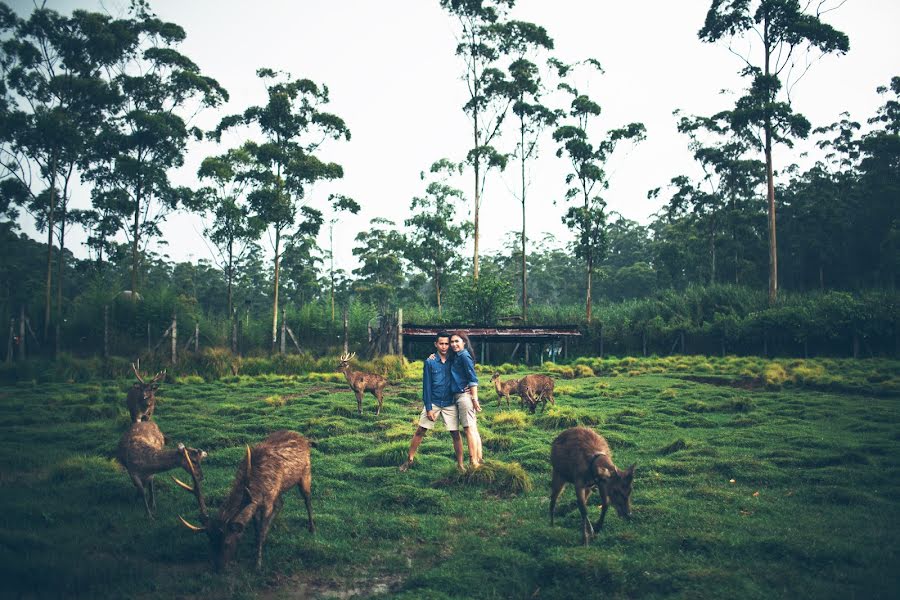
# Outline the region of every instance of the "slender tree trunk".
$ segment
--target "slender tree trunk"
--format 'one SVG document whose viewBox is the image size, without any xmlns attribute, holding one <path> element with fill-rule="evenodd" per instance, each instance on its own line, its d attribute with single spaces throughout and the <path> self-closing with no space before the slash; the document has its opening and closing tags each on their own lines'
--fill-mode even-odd
<svg viewBox="0 0 900 600">
<path fill-rule="evenodd" d="M 331 318 L 332 324 L 335 320 L 335 285 L 334 272 L 333 249 L 333 226 L 334 222 L 333 220 L 329 222 L 329 247 L 330 269 L 330 292 L 331 314 Z"/>
<path fill-rule="evenodd" d="M 715 284 L 716 276 L 716 255 L 715 232 L 715 220 L 711 219 L 710 231 L 709 246 L 711 264 L 710 265 L 711 270 L 710 277 L 710 283 L 711 285 Z"/>
<path fill-rule="evenodd" d="M 586 320 L 589 324 L 592 320 L 592 277 L 593 263 L 592 256 L 588 256 L 587 273 L 586 307 Z"/>
<path fill-rule="evenodd" d="M 234 268 L 233 249 L 234 239 L 233 237 L 229 239 L 228 250 L 227 275 L 227 298 L 228 314 L 233 316 L 234 311 L 233 308 L 233 286 Z"/>
<path fill-rule="evenodd" d="M 55 347 L 54 354 L 58 355 L 60 351 L 60 331 L 62 319 L 62 294 L 64 274 L 64 253 L 65 229 L 67 217 L 65 194 L 60 202 L 61 212 L 59 222 L 60 231 L 59 238 L 59 248 L 57 272 L 57 292 L 56 315 L 56 326 Z"/>
<path fill-rule="evenodd" d="M 439 316 L 442 316 L 442 291 L 440 283 L 440 274 L 436 272 L 434 277 L 435 281 L 435 286 L 437 306 L 439 312 Z"/>
<path fill-rule="evenodd" d="M 51 313 L 53 240 L 52 238 L 54 225 L 56 196 L 56 180 L 57 160 L 54 154 L 50 162 L 51 176 L 49 205 L 47 213 L 47 226 L 48 232 L 46 277 L 44 323 L 43 332 L 44 342 L 48 339 Z"/>
<path fill-rule="evenodd" d="M 274 266 L 274 288 L 273 311 L 272 333 L 271 352 L 274 354 L 276 348 L 277 336 L 279 288 L 279 276 L 280 258 L 279 254 L 280 248 L 280 236 L 281 230 L 279 226 L 276 231 Z"/>
<path fill-rule="evenodd" d="M 521 187 L 522 219 L 522 232 L 521 236 L 522 250 L 521 278 L 522 282 L 522 318 L 523 322 L 527 321 L 527 266 L 526 243 L 526 185 L 525 164 L 524 119 L 520 118 L 521 171 Z"/>
<path fill-rule="evenodd" d="M 767 112 L 764 125 L 765 143 L 765 154 L 767 185 L 769 245 L 769 278 L 768 301 L 771 306 L 777 301 L 777 255 L 776 232 L 775 197 L 772 149 L 772 127 L 771 117 Z M 766 13 L 764 24 L 765 74 L 767 78 L 770 74 L 769 19 Z"/>
<path fill-rule="evenodd" d="M 349 354 L 348 331 L 349 330 L 348 323 L 348 307 L 345 305 L 342 310 L 343 316 L 343 350 L 344 354 Z"/>
<path fill-rule="evenodd" d="M 132 302 L 137 302 L 137 284 L 138 262 L 139 226 L 139 219 L 141 203 L 141 187 L 139 182 L 136 192 L 136 203 L 134 215 L 133 228 L 132 260 L 131 279 L 131 296 Z"/>
<path fill-rule="evenodd" d="M 479 255 L 480 223 L 479 216 L 481 199 L 480 178 L 480 158 L 476 152 L 474 166 L 475 187 L 474 194 L 474 234 L 473 278 L 477 281 L 479 274 Z M 480 88 L 478 78 L 477 47 L 478 42 L 473 29 L 470 55 L 472 62 L 472 83 L 474 92 L 473 97 L 477 99 L 480 95 Z M 480 148 L 479 124 L 479 114 L 477 102 L 473 102 L 473 127 L 474 149 Z"/>
</svg>

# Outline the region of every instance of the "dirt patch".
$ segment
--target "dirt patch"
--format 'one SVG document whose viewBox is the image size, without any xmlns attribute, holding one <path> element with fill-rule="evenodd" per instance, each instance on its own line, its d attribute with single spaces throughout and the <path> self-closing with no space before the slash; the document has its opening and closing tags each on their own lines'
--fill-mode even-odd
<svg viewBox="0 0 900 600">
<path fill-rule="evenodd" d="M 259 598 L 267 600 L 321 598 L 344 600 L 352 598 L 364 598 L 376 595 L 384 595 L 398 591 L 403 580 L 400 576 L 385 576 L 362 580 L 330 581 L 306 577 L 302 575 L 295 575 L 278 580 L 272 589 L 266 592 L 259 594 Z"/>
<path fill-rule="evenodd" d="M 723 377 L 711 376 L 704 376 L 684 375 L 676 378 L 683 380 L 712 385 L 728 387 L 747 390 L 753 390 L 766 387 L 763 383 L 756 379 L 731 379 Z"/>
</svg>

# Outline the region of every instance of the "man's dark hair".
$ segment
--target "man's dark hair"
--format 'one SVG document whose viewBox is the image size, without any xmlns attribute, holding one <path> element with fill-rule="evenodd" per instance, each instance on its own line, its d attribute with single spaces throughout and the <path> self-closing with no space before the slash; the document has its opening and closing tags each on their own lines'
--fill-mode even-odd
<svg viewBox="0 0 900 600">
<path fill-rule="evenodd" d="M 436 341 L 440 338 L 445 337 L 449 339 L 451 336 L 449 332 L 444 331 L 440 331 L 436 334 L 435 341 Z"/>
</svg>

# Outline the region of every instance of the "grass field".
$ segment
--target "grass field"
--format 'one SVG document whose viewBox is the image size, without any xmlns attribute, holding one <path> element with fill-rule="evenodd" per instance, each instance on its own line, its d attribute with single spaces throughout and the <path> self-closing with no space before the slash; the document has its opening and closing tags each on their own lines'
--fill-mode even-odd
<svg viewBox="0 0 900 600">
<path fill-rule="evenodd" d="M 893 598 L 900 594 L 900 412 L 895 386 L 898 363 L 878 363 L 879 376 L 865 376 L 865 361 L 847 361 L 845 369 L 863 372 L 856 388 L 846 377 L 838 390 L 757 383 L 721 374 L 718 361 L 711 358 L 696 376 L 639 360 L 609 376 L 557 380 L 557 406 L 535 415 L 498 409 L 494 391 L 483 387 L 480 423 L 488 463 L 480 472 L 456 474 L 449 435 L 440 428 L 426 438 L 412 471 L 399 473 L 420 407 L 418 381 L 408 380 L 389 386 L 381 417 L 374 417 L 374 398 L 367 396 L 362 417 L 357 416 L 355 398 L 343 383 L 276 376 L 238 377 L 208 383 L 193 377 L 162 384 L 154 417 L 172 445 L 179 442 L 209 451 L 204 488 L 212 512 L 225 497 L 244 449 L 276 429 L 293 429 L 313 439 L 313 503 L 318 531 L 309 535 L 302 498 L 291 490 L 268 538 L 262 571 L 255 571 L 253 533 L 247 533 L 228 572 L 213 573 L 205 537 L 191 534 L 176 520 L 179 514 L 196 521 L 195 501 L 164 474 L 157 477 L 157 519 L 150 522 L 126 475 L 111 456 L 128 421 L 124 400 L 130 380 L 69 384 L 26 383 L 0 388 L 0 593 L 4 597 L 302 598 L 307 597 L 489 598 L 656 597 L 729 598 Z M 608 438 L 618 466 L 637 465 L 630 523 L 610 511 L 605 528 L 589 548 L 580 546 L 580 519 L 571 487 L 562 494 L 555 527 L 549 526 L 549 446 L 559 431 L 576 424 L 591 425 Z"/>
</svg>

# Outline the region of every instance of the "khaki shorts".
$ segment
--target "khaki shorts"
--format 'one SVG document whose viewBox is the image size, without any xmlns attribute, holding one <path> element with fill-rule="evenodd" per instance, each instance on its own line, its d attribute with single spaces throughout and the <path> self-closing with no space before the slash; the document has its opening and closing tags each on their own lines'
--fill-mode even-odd
<svg viewBox="0 0 900 600">
<path fill-rule="evenodd" d="M 456 404 L 452 404 L 444 407 L 432 406 L 440 410 L 439 416 L 443 419 L 444 424 L 447 431 L 458 431 L 458 414 Z M 419 426 L 427 430 L 432 429 L 438 420 L 433 421 L 428 418 L 426 409 L 423 407 L 420 417 Z"/>
<path fill-rule="evenodd" d="M 464 428 L 477 425 L 477 419 L 471 395 L 467 391 L 453 396 L 457 404 L 459 419 L 459 425 Z"/>
</svg>

